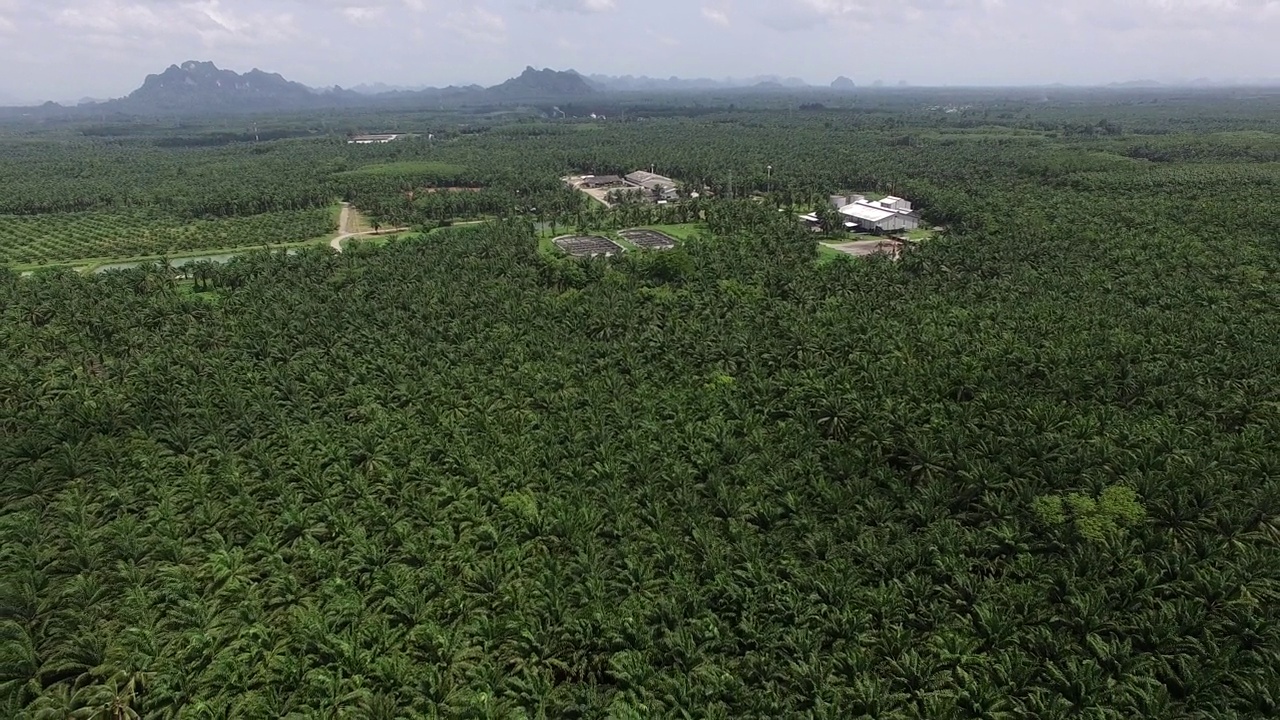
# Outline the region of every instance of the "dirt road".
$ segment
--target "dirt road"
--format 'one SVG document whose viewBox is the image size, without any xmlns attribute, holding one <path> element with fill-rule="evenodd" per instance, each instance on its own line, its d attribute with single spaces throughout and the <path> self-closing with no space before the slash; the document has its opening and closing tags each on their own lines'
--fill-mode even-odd
<svg viewBox="0 0 1280 720">
<path fill-rule="evenodd" d="M 383 229 L 376 231 L 355 231 L 353 225 L 353 217 L 355 213 L 347 202 L 342 202 L 340 211 L 338 235 L 329 242 L 330 247 L 340 254 L 343 250 L 343 242 L 352 238 L 374 236 L 408 231 L 407 227 Z"/>
<path fill-rule="evenodd" d="M 827 247 L 858 257 L 864 257 L 875 254 L 884 254 L 894 259 L 899 258 L 901 249 L 899 244 L 887 239 L 873 239 L 839 243 L 821 243 Z"/>
</svg>

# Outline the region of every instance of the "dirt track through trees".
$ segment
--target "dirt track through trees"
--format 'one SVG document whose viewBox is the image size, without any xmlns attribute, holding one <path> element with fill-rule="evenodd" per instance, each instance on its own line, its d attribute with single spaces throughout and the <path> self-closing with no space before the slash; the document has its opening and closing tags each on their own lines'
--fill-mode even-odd
<svg viewBox="0 0 1280 720">
<path fill-rule="evenodd" d="M 348 202 L 342 202 L 339 221 L 338 235 L 331 240 L 329 244 L 331 248 L 340 253 L 343 251 L 343 242 L 352 238 L 374 236 L 407 231 L 407 227 L 392 228 L 373 231 L 368 230 L 360 231 L 355 230 L 354 219 L 359 217 L 357 211 L 353 210 Z"/>
</svg>

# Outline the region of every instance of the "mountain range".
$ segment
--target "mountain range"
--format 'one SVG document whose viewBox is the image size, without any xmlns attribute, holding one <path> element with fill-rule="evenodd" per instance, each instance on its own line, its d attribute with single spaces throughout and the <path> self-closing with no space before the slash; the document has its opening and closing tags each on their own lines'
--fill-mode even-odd
<svg viewBox="0 0 1280 720">
<path fill-rule="evenodd" d="M 77 107 L 48 103 L 32 108 L 11 108 L 6 114 L 50 116 L 71 115 L 77 111 L 121 115 L 231 113 L 289 111 L 319 108 L 440 104 L 486 104 L 538 100 L 561 100 L 591 95 L 600 91 L 576 72 L 526 68 L 523 73 L 500 84 L 487 88 L 478 85 L 416 88 L 382 86 L 313 88 L 255 68 L 244 74 L 218 67 L 213 63 L 193 60 L 169 67 L 160 73 L 147 76 L 140 87 L 124 97 L 104 101 L 80 102 Z"/>
<path fill-rule="evenodd" d="M 715 79 L 654 78 L 643 76 L 583 75 L 574 70 L 560 71 L 527 67 L 521 74 L 495 86 L 406 87 L 375 84 L 346 89 L 339 87 L 313 88 L 255 68 L 243 74 L 217 67 L 214 63 L 191 60 L 146 77 L 141 86 L 127 96 L 111 100 L 83 99 L 77 106 L 48 103 L 35 107 L 2 108 L 14 100 L 0 95 L 0 116 L 74 117 L 80 114 L 131 116 L 162 114 L 220 114 L 292 111 L 320 108 L 364 107 L 421 107 L 425 105 L 466 105 L 481 106 L 528 102 L 564 102 L 611 93 L 666 93 L 720 91 L 772 93 L 801 91 L 850 93 L 858 89 L 853 80 L 842 75 L 827 86 L 810 86 L 801 78 L 773 76 Z M 1147 88 L 1174 87 L 1147 80 L 1110 84 L 1112 88 Z M 1231 84 L 1198 79 L 1182 86 L 1201 87 L 1226 87 Z M 878 80 L 869 84 L 872 89 L 885 86 Z M 1274 79 L 1253 84 L 1280 84 Z"/>
<path fill-rule="evenodd" d="M 262 112 L 300 110 L 325 107 L 396 106 L 431 104 L 496 104 L 525 101 L 560 101 L 606 93 L 633 92 L 672 92 L 714 90 L 776 91 L 809 87 L 800 77 L 763 76 L 714 80 L 593 75 L 587 77 L 573 70 L 560 71 L 528 67 L 519 75 L 489 88 L 477 85 L 440 87 L 391 86 L 378 83 L 346 89 L 340 87 L 314 88 L 256 68 L 242 74 L 216 66 L 213 62 L 189 60 L 146 77 L 140 87 L 124 97 L 110 100 L 84 99 L 76 107 L 50 103 L 26 110 L 23 114 L 54 115 L 76 111 L 128 115 Z"/>
</svg>

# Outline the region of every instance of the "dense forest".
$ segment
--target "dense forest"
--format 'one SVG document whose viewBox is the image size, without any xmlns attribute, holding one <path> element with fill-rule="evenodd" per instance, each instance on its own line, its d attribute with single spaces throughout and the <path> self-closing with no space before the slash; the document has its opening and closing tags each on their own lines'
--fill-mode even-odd
<svg viewBox="0 0 1280 720">
<path fill-rule="evenodd" d="M 514 120 L 398 145 L 359 149 L 321 138 L 182 149 L 214 167 L 233 156 L 266 163 L 245 187 L 276 187 L 251 213 L 318 212 L 336 197 L 419 225 L 475 213 L 493 221 L 376 246 L 244 254 L 186 281 L 161 264 L 89 275 L 54 267 L 27 277 L 0 269 L 0 717 L 706 718 L 1268 718 L 1280 714 L 1280 228 L 1280 141 L 1265 110 L 1148 107 L 1055 108 L 998 115 L 737 109 L 608 125 Z M 240 196 L 211 182 L 207 198 L 145 169 L 175 149 L 59 137 L 28 137 L 27 169 L 60 158 L 121 156 L 118 179 L 51 177 L 43 188 L 9 164 L 0 167 L 7 213 L 33 221 L 55 212 L 132 212 L 129 197 L 154 211 L 205 222 L 214 199 Z M 948 231 L 890 259 L 820 261 L 812 236 L 774 206 L 810 204 L 850 188 L 892 190 L 912 199 Z M 534 236 L 538 220 L 607 228 L 681 211 L 701 229 L 676 250 L 591 260 L 547 256 Z M 582 204 L 557 184 L 564 170 L 611 172 L 652 164 L 709 194 L 641 219 Z M 313 176 L 270 170 L 305 160 Z M 79 192 L 91 203 L 56 205 Z"/>
</svg>

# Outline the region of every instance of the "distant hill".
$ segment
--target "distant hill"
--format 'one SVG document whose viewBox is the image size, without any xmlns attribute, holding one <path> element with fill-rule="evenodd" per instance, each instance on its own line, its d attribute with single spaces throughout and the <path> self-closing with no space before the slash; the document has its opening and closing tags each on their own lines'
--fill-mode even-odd
<svg viewBox="0 0 1280 720">
<path fill-rule="evenodd" d="M 94 116 L 124 118 L 154 115 L 212 115 L 304 111 L 320 108 L 374 108 L 407 109 L 438 106 L 495 106 L 505 104 L 549 104 L 619 92 L 670 93 L 721 91 L 773 93 L 811 88 L 802 78 L 765 75 L 746 78 L 654 78 L 643 76 L 583 75 L 574 70 L 535 69 L 527 66 L 521 74 L 495 86 L 412 87 L 373 83 L 346 90 L 336 86 L 317 89 L 256 68 L 244 74 L 217 67 L 213 62 L 191 60 L 146 77 L 139 88 L 123 98 L 105 101 L 89 98 L 58 104 L 18 107 L 17 99 L 0 94 L 0 117 L 52 120 Z M 1145 79 L 1106 86 L 1114 88 L 1175 88 Z M 1228 87 L 1242 82 L 1199 79 L 1189 82 L 1191 87 Z M 842 75 L 825 87 L 838 91 L 851 91 L 856 87 L 851 79 Z M 1274 85 L 1280 82 L 1274 79 L 1247 81 L 1258 85 Z M 886 84 L 878 79 L 868 86 L 881 89 Z"/>
<path fill-rule="evenodd" d="M 487 90 L 489 94 L 501 98 L 569 97 L 590 95 L 597 92 L 586 79 L 575 71 L 556 71 L 549 69 L 537 70 L 530 66 L 526 68 L 520 76 L 508 80 Z"/>
<path fill-rule="evenodd" d="M 444 88 L 391 86 L 383 84 L 363 85 L 355 89 L 344 89 L 337 86 L 315 89 L 273 73 L 255 69 L 243 74 L 217 67 L 213 62 L 192 61 L 171 66 L 161 73 L 147 76 L 140 87 L 125 97 L 92 105 L 93 110 L 132 115 L 143 115 L 155 113 L 206 114 L 289 111 L 328 107 L 412 107 L 427 104 L 482 104 L 585 96 L 599 91 L 575 71 L 536 70 L 530 67 L 518 76 L 489 89 L 476 85 Z M 53 109 L 45 108 L 45 114 L 56 114 Z"/>
<path fill-rule="evenodd" d="M 278 74 L 264 72 L 256 68 L 242 75 L 230 70 L 221 69 L 211 62 L 186 61 L 181 65 L 173 65 L 160 74 L 148 75 L 141 86 L 125 98 L 114 102 L 128 107 L 151 110 L 216 109 L 269 109 L 316 106 L 322 104 L 321 95 L 302 84 L 288 80 Z"/>
</svg>

